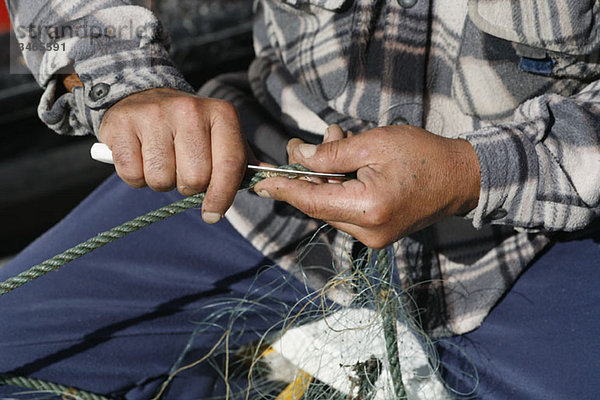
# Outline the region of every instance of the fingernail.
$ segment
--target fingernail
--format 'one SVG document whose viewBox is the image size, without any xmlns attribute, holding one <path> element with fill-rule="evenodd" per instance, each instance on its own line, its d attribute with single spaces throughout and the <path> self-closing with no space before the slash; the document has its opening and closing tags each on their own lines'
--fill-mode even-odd
<svg viewBox="0 0 600 400">
<path fill-rule="evenodd" d="M 324 134 L 323 141 L 324 142 L 326 142 L 327 141 L 329 137 L 330 131 L 331 126 L 328 126 Z"/>
<path fill-rule="evenodd" d="M 206 223 L 213 224 L 217 223 L 221 220 L 223 216 L 222 215 L 218 213 L 208 212 L 204 212 L 202 215 L 203 219 Z"/>
<path fill-rule="evenodd" d="M 316 154 L 317 148 L 315 145 L 307 144 L 301 144 L 298 146 L 298 150 L 304 158 L 310 158 Z"/>
<path fill-rule="evenodd" d="M 260 190 L 256 192 L 258 196 L 262 198 L 269 199 L 271 198 L 270 194 L 265 190 Z"/>
</svg>

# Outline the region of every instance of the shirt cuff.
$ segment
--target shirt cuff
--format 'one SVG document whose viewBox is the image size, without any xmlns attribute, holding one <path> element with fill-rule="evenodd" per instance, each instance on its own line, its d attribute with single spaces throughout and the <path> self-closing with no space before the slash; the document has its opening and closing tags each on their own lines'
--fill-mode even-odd
<svg viewBox="0 0 600 400">
<path fill-rule="evenodd" d="M 539 168 L 535 148 L 521 131 L 525 129 L 531 129 L 530 125 L 536 122 L 525 122 L 520 124 L 493 126 L 459 136 L 473 146 L 479 158 L 481 178 L 481 187 L 478 206 L 465 217 L 472 219 L 474 227 L 479 228 L 486 224 L 495 223 L 520 226 L 532 231 L 541 228 L 530 223 L 537 220 L 533 214 L 535 213 Z"/>
<path fill-rule="evenodd" d="M 56 99 L 58 84 L 56 79 L 49 82 L 43 95 L 37 112 L 44 123 L 59 134 L 74 135 L 97 134 L 104 114 L 113 105 L 120 100 L 130 95 L 154 88 L 169 88 L 191 93 L 195 92 L 193 88 L 171 62 L 166 51 L 157 47 L 150 55 L 147 49 L 124 52 L 96 58 L 79 63 L 75 68 L 84 86 L 75 88 L 72 93 L 67 93 Z"/>
</svg>

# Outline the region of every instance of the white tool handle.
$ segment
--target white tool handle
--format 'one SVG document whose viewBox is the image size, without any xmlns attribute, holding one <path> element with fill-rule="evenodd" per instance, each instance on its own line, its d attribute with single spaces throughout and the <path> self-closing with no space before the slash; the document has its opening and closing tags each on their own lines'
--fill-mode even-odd
<svg viewBox="0 0 600 400">
<path fill-rule="evenodd" d="M 91 157 L 95 160 L 101 162 L 109 164 L 114 164 L 112 152 L 108 146 L 102 143 L 95 143 L 90 150 Z"/>
</svg>

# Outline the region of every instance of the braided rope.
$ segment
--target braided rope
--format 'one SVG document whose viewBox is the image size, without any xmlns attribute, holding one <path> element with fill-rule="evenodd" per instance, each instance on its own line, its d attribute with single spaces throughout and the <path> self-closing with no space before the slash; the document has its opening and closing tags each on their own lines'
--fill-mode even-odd
<svg viewBox="0 0 600 400">
<path fill-rule="evenodd" d="M 386 248 L 377 251 L 377 260 L 378 270 L 381 281 L 379 294 L 382 305 L 382 319 L 386 348 L 392 381 L 395 395 L 398 400 L 406 398 L 402 377 L 399 355 L 397 337 L 396 316 L 394 304 L 394 300 L 390 299 L 391 291 L 391 284 L 393 275 L 392 270 L 392 264 L 390 261 L 389 250 Z"/>
<path fill-rule="evenodd" d="M 32 378 L 19 377 L 5 374 L 0 374 L 0 386 L 5 385 L 10 385 L 23 388 L 52 393 L 52 394 L 61 395 L 64 399 L 89 400 L 111 400 L 108 398 L 103 396 L 88 392 L 54 383 Z"/>
<path fill-rule="evenodd" d="M 17 288 L 65 265 L 107 244 L 115 241 L 135 231 L 192 208 L 201 206 L 204 197 L 204 193 L 197 194 L 143 215 L 100 234 L 61 253 L 32 267 L 26 271 L 8 279 L 0 284 L 0 296 L 10 292 Z"/>
</svg>

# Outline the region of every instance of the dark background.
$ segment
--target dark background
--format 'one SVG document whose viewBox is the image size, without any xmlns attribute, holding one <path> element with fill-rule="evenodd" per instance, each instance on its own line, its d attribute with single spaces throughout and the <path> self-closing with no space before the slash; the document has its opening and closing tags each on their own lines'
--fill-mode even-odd
<svg viewBox="0 0 600 400">
<path fill-rule="evenodd" d="M 62 137 L 49 130 L 38 120 L 36 109 L 42 92 L 30 75 L 10 74 L 10 59 L 19 58 L 18 54 L 10 55 L 10 36 L 6 22 L 0 24 L 0 259 L 14 254 L 58 221 L 100 183 L 113 172 L 113 167 L 93 161 L 89 156 L 89 149 L 96 139 L 92 137 Z M 197 87 L 210 78 L 224 72 L 244 70 L 252 59 L 251 23 L 252 1 L 246 0 L 152 0 L 152 8 L 172 35 L 172 56 L 190 83 Z M 2 0 L 0 0 L 0 16 L 6 12 Z"/>
</svg>

